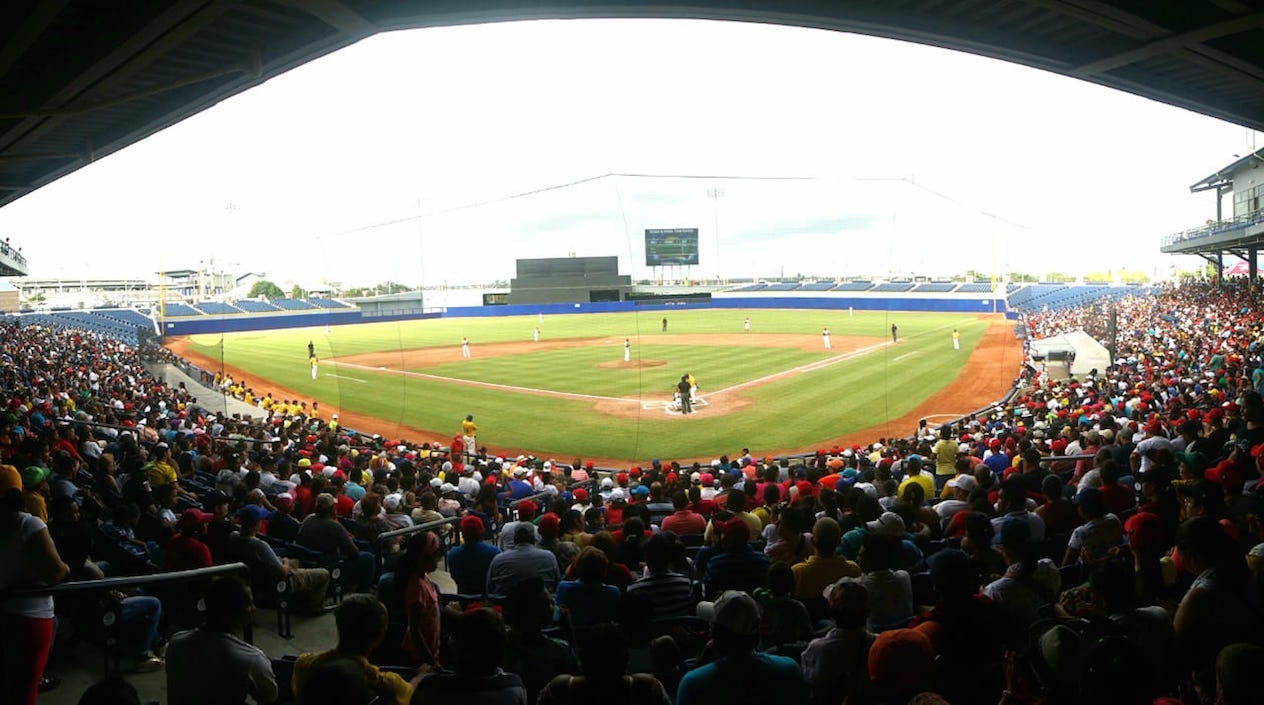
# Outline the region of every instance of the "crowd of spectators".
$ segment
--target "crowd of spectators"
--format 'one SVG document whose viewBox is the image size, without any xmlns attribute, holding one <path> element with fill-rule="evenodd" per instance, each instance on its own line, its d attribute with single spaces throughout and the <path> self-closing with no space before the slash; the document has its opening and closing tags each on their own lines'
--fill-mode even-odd
<svg viewBox="0 0 1264 705">
<path fill-rule="evenodd" d="M 1025 323 L 1039 337 L 1081 328 L 1102 339 L 1113 330 L 1118 354 L 1111 367 L 1067 380 L 1038 379 L 983 416 L 902 438 L 778 459 L 743 450 L 707 463 L 650 462 L 606 472 L 582 461 L 448 454 L 445 448 L 353 435 L 298 401 L 269 402 L 256 419 L 220 418 L 201 409 L 192 391 L 160 384 L 146 374 L 135 351 L 102 337 L 7 324 L 0 327 L 3 481 L 0 485 L 0 590 L 50 584 L 63 579 L 246 562 L 254 585 L 287 580 L 297 608 L 318 614 L 336 604 L 337 645 L 299 658 L 284 670 L 237 636 L 263 594 L 230 577 L 205 585 L 207 617 L 182 615 L 178 595 L 120 595 L 135 670 L 166 668 L 169 682 L 202 682 L 231 671 L 211 689 L 182 691 L 180 702 L 268 702 L 286 692 L 300 702 L 439 702 L 457 698 L 480 703 L 658 702 L 967 703 L 1259 703 L 1250 675 L 1264 660 L 1260 615 L 1264 600 L 1264 406 L 1259 295 L 1243 285 L 1185 284 L 1116 307 L 1030 314 Z M 14 702 L 34 703 L 54 629 L 78 629 L 85 606 L 20 596 L 3 601 L 5 681 Z M 442 595 L 432 576 L 443 564 L 460 594 Z"/>
</svg>

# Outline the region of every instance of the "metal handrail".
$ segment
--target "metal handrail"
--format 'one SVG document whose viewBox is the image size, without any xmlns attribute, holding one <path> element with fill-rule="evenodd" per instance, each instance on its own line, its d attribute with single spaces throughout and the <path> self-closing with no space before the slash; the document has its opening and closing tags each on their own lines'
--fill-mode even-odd
<svg viewBox="0 0 1264 705">
<path fill-rule="evenodd" d="M 7 593 L 8 597 L 24 597 L 53 596 L 110 590 L 122 587 L 138 587 L 148 585 L 184 582 L 223 574 L 243 572 L 249 574 L 249 566 L 240 562 L 182 571 L 177 571 L 135 576 L 124 576 L 83 581 L 72 581 L 46 587 L 17 590 Z"/>
<path fill-rule="evenodd" d="M 451 517 L 443 519 L 381 533 L 376 537 L 379 543 L 384 540 L 393 538 L 436 529 L 448 525 L 456 524 L 461 521 L 461 517 Z"/>
<path fill-rule="evenodd" d="M 241 573 L 250 574 L 247 564 L 238 562 L 218 566 L 140 576 L 126 576 L 85 581 L 74 581 L 38 588 L 16 590 L 0 594 L 5 597 L 26 597 L 70 595 L 103 592 L 119 588 L 185 582 L 226 574 Z M 121 608 L 117 602 L 107 600 L 102 602 L 103 609 L 100 620 L 105 633 L 104 666 L 104 675 L 108 677 L 119 672 L 121 664 L 119 635 Z M 253 624 L 246 623 L 243 639 L 248 643 L 253 643 Z M 199 612 L 204 608 L 199 604 Z"/>
</svg>

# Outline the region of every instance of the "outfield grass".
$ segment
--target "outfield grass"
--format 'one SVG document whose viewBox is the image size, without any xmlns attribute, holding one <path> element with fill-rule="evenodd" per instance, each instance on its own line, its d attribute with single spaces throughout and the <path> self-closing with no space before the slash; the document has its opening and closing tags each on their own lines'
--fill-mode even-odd
<svg viewBox="0 0 1264 705">
<path fill-rule="evenodd" d="M 695 374 L 705 392 L 824 359 L 827 353 L 784 348 L 661 344 L 653 340 L 660 335 L 662 313 L 548 315 L 541 326 L 542 338 L 613 338 L 617 342 L 483 359 L 476 357 L 480 343 L 530 341 L 537 317 L 455 318 L 335 327 L 327 338 L 323 327 L 192 337 L 195 350 L 257 375 L 249 383 L 262 395 L 269 379 L 322 403 L 451 436 L 466 413 L 476 414 L 482 443 L 555 455 L 579 455 L 611 458 L 690 457 L 732 452 L 746 445 L 768 448 L 810 448 L 816 442 L 903 415 L 952 380 L 987 326 L 972 314 L 939 314 L 859 312 L 850 318 L 845 311 L 757 310 L 749 312 L 753 333 L 818 334 L 827 325 L 836 343 L 845 335 L 860 335 L 889 340 L 891 322 L 899 325 L 901 342 L 823 368 L 769 382 L 740 392 L 754 404 L 725 415 L 685 417 L 647 409 L 631 420 L 595 413 L 590 401 L 515 393 L 426 378 L 320 365 L 320 378 L 312 382 L 306 360 L 306 343 L 313 340 L 319 358 L 433 347 L 458 347 L 462 335 L 470 339 L 476 358 L 444 363 L 424 370 L 431 375 L 557 391 L 622 397 L 665 394 L 684 371 Z M 668 334 L 740 333 L 746 311 L 710 309 L 668 312 Z M 630 337 L 635 355 L 669 364 L 637 369 L 599 368 L 598 362 L 622 358 L 622 338 Z M 959 328 L 962 351 L 952 352 L 950 331 Z"/>
</svg>

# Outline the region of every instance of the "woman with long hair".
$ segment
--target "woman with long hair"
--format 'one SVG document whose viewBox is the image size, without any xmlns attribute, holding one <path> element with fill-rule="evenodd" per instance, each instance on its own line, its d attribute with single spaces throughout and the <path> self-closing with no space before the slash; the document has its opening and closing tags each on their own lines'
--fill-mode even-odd
<svg viewBox="0 0 1264 705">
<path fill-rule="evenodd" d="M 61 559 L 43 521 L 23 511 L 22 481 L 19 472 L 11 466 L 0 466 L 0 593 L 55 584 L 67 577 L 70 569 Z M 52 596 L 35 597 L 8 597 L 0 601 L 0 632 L 5 636 L 0 642 L 0 664 L 3 668 L 4 697 L 7 702 L 23 705 L 34 705 L 52 642 L 54 609 Z"/>
</svg>

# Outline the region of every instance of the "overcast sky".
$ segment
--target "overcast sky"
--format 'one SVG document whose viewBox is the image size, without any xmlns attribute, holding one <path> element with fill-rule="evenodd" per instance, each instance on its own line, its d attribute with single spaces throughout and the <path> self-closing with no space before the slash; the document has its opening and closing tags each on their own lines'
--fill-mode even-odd
<svg viewBox="0 0 1264 705">
<path fill-rule="evenodd" d="M 28 257 L 32 277 L 145 276 L 214 259 L 219 270 L 263 272 L 279 283 L 399 281 L 430 286 L 508 279 L 516 257 L 619 255 L 623 273 L 644 278 L 643 229 L 698 227 L 702 257 L 694 276 L 953 274 L 967 270 L 1083 273 L 1126 267 L 1164 274 L 1176 260 L 1158 254 L 1159 237 L 1214 218 L 1214 200 L 1187 187 L 1252 148 L 1252 133 L 1238 126 L 1090 84 L 989 59 L 911 44 L 817 30 L 717 22 L 620 20 L 536 22 L 429 29 L 380 35 L 287 73 L 0 209 L 0 228 Z M 506 196 L 588 179 L 580 184 L 513 199 Z"/>
</svg>

